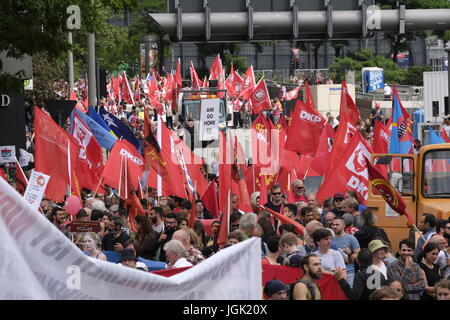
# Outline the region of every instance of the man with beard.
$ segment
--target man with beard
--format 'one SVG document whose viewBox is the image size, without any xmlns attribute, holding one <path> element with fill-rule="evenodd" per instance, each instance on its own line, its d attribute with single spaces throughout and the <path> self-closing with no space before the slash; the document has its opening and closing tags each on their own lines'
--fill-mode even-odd
<svg viewBox="0 0 450 320">
<path fill-rule="evenodd" d="M 320 259 L 314 254 L 310 254 L 302 258 L 300 265 L 300 267 L 303 272 L 304 276 L 291 286 L 291 300 L 322 300 L 322 295 L 318 285 L 317 286 L 316 280 L 322 279 L 322 275 L 321 264 Z"/>
<path fill-rule="evenodd" d="M 150 222 L 152 223 L 152 227 L 155 232 L 159 235 L 161 235 L 163 231 L 164 233 L 165 225 L 163 219 L 163 211 L 161 207 L 154 207 L 150 209 L 149 216 Z"/>
<path fill-rule="evenodd" d="M 418 264 L 413 261 L 414 249 L 414 243 L 408 239 L 402 239 L 399 244 L 399 250 L 400 258 L 388 266 L 387 270 L 388 282 L 390 283 L 394 281 L 400 281 L 404 287 L 409 300 L 420 300 L 422 294 L 425 289 L 425 274 Z"/>
<path fill-rule="evenodd" d="M 443 234 L 445 236 L 436 235 L 431 238 L 430 242 L 435 242 L 438 246 L 440 251 L 436 260 L 435 264 L 439 266 L 443 278 L 448 278 L 450 275 L 450 246 L 448 246 L 450 239 L 450 222 L 447 222 L 445 226 L 445 230 Z"/>
<path fill-rule="evenodd" d="M 414 254 L 414 260 L 419 263 L 422 259 L 422 251 L 424 246 L 431 238 L 436 232 L 436 217 L 433 215 L 428 213 L 424 213 L 419 222 L 418 229 L 423 232 L 423 237 L 420 237 L 417 242 L 416 248 Z"/>
<path fill-rule="evenodd" d="M 131 237 L 127 233 L 122 230 L 123 222 L 120 217 L 114 217 L 110 222 L 110 229 L 109 227 L 110 232 L 105 235 L 102 241 L 102 251 L 123 251 L 125 243 Z"/>
<path fill-rule="evenodd" d="M 58 206 L 57 206 L 53 208 L 51 212 L 51 218 L 53 225 L 59 229 L 61 231 L 63 231 L 65 227 L 66 217 L 66 211 L 62 208 Z"/>
<path fill-rule="evenodd" d="M 178 230 L 178 223 L 177 216 L 175 213 L 171 212 L 166 216 L 165 221 L 165 226 L 164 231 L 161 235 L 159 239 L 160 249 L 161 247 L 160 254 L 160 261 L 165 262 L 166 262 L 166 253 L 164 249 L 164 245 L 171 240 L 174 233 L 174 232 Z"/>
</svg>

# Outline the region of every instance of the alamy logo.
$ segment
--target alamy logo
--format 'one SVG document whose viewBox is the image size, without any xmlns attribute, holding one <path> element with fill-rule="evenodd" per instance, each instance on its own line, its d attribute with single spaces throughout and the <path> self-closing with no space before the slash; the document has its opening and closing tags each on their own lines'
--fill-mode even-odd
<svg viewBox="0 0 450 320">
<path fill-rule="evenodd" d="M 376 30 L 380 30 L 381 28 L 381 12 L 380 7 L 379 7 L 375 5 L 372 5 L 367 8 L 367 19 L 366 23 L 367 29 L 371 31 Z"/>
<path fill-rule="evenodd" d="M 381 287 L 381 273 L 377 271 L 371 266 L 370 265 L 367 269 L 367 274 L 372 274 L 367 278 L 366 285 L 369 290 L 373 290 L 377 289 Z"/>
<path fill-rule="evenodd" d="M 70 30 L 80 29 L 81 25 L 81 20 L 80 7 L 77 5 L 72 5 L 67 8 L 67 14 L 71 14 L 66 21 L 67 29 Z"/>
</svg>

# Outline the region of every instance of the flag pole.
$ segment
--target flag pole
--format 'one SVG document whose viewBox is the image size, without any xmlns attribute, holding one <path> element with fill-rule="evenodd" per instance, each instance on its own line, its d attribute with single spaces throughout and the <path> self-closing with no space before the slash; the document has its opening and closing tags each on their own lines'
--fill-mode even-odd
<svg viewBox="0 0 450 320">
<path fill-rule="evenodd" d="M 427 242 L 425 238 L 423 236 L 422 232 L 420 232 L 420 231 L 415 224 L 412 224 L 414 231 L 418 233 L 424 241 L 425 243 Z"/>
</svg>

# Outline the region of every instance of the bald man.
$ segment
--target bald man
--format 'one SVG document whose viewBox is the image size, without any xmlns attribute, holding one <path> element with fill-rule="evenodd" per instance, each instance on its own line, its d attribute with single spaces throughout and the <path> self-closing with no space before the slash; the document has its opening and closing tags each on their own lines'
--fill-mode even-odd
<svg viewBox="0 0 450 320">
<path fill-rule="evenodd" d="M 318 249 L 315 245 L 315 244 L 312 238 L 312 234 L 317 230 L 322 229 L 324 228 L 323 224 L 316 220 L 311 220 L 305 227 L 304 237 L 305 241 L 305 245 L 304 247 L 307 254 L 313 253 L 317 251 Z M 335 244 L 332 243 L 330 247 L 331 249 L 338 250 L 338 249 Z"/>
<path fill-rule="evenodd" d="M 188 253 L 187 261 L 191 263 L 193 265 L 195 265 L 199 263 L 204 260 L 204 257 L 200 251 L 193 247 L 191 243 L 189 234 L 184 230 L 180 229 L 173 234 L 172 239 L 180 241 L 183 245 Z"/>
</svg>

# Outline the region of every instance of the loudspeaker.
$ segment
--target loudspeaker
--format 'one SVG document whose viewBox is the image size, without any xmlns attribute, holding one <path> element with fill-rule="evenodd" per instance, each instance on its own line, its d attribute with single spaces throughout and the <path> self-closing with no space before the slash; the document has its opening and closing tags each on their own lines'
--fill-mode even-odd
<svg viewBox="0 0 450 320">
<path fill-rule="evenodd" d="M 217 88 L 218 86 L 218 80 L 209 80 L 209 87 L 212 88 Z"/>
<path fill-rule="evenodd" d="M 100 98 L 106 97 L 107 95 L 107 84 L 106 73 L 106 69 L 99 69 L 99 87 L 98 89 L 100 94 Z"/>
</svg>

